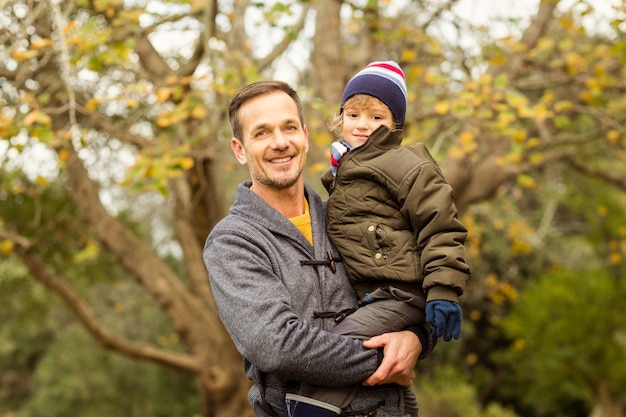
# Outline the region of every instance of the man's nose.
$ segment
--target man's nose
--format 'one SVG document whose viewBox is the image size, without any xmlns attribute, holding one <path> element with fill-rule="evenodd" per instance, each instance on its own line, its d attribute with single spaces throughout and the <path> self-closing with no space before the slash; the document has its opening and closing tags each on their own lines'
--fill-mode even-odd
<svg viewBox="0 0 626 417">
<path fill-rule="evenodd" d="M 287 138 L 281 130 L 277 130 L 274 136 L 273 145 L 277 148 L 283 148 L 287 146 L 289 142 Z"/>
</svg>

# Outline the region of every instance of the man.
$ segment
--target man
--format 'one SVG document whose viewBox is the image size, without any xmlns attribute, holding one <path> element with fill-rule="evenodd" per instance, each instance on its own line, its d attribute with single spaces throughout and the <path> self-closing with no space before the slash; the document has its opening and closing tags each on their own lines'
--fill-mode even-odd
<svg viewBox="0 0 626 417">
<path fill-rule="evenodd" d="M 302 175 L 308 149 L 308 132 L 304 123 L 301 102 L 296 92 L 287 84 L 276 81 L 262 81 L 244 87 L 231 101 L 229 116 L 233 134 L 231 147 L 238 161 L 249 168 L 251 181 L 240 184 L 230 214 L 217 225 L 208 237 L 204 251 L 204 258 L 220 317 L 243 357 L 246 374 L 255 382 L 249 393 L 249 401 L 257 416 L 323 416 L 326 411 L 309 404 L 299 404 L 296 395 L 300 382 L 331 386 L 362 384 L 353 401 L 344 411 L 352 415 L 405 416 L 402 386 L 411 386 L 415 364 L 423 349 L 422 358 L 431 346 L 427 329 L 423 327 L 380 335 L 363 342 L 328 332 L 345 313 L 356 309 L 357 299 L 349 284 L 337 252 L 326 236 L 325 207 L 319 196 L 305 183 Z"/>
</svg>

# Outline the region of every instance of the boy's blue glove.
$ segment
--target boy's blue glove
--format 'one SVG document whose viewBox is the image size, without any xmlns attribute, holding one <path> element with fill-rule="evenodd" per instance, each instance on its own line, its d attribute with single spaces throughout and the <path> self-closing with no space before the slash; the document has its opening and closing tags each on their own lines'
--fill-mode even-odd
<svg viewBox="0 0 626 417">
<path fill-rule="evenodd" d="M 445 341 L 449 341 L 453 338 L 457 340 L 460 338 L 460 332 L 462 320 L 462 313 L 459 304 L 448 300 L 433 300 L 426 303 L 426 321 L 433 324 L 435 328 L 433 332 L 436 337 L 441 337 L 442 335 Z"/>
</svg>

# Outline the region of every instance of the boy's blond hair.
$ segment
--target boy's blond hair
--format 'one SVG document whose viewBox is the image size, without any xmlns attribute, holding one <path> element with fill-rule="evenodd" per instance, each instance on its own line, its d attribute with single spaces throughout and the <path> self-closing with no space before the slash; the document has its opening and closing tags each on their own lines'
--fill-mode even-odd
<svg viewBox="0 0 626 417">
<path fill-rule="evenodd" d="M 363 110 L 373 105 L 383 105 L 388 108 L 382 101 L 375 97 L 365 94 L 358 94 L 351 97 L 344 103 L 343 108 L 350 107 L 355 107 Z M 342 138 L 343 134 L 342 130 L 343 128 L 343 112 L 334 114 L 328 121 L 327 125 L 330 131 L 338 138 Z M 395 119 L 392 114 L 394 125 L 398 122 Z"/>
</svg>

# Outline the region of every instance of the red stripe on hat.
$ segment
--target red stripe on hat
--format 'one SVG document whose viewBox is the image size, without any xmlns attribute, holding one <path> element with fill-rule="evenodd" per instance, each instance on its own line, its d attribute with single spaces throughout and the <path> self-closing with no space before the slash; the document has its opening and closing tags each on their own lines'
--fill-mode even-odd
<svg viewBox="0 0 626 417">
<path fill-rule="evenodd" d="M 374 67 L 381 67 L 385 69 L 390 70 L 396 73 L 402 77 L 404 80 L 404 74 L 401 69 L 395 66 L 389 64 L 383 63 L 378 63 L 374 64 L 370 64 L 365 68 Z"/>
</svg>

